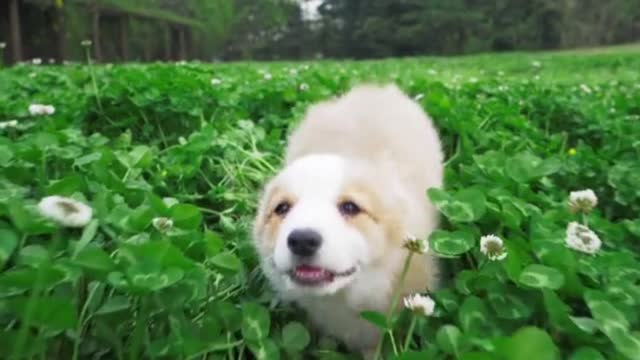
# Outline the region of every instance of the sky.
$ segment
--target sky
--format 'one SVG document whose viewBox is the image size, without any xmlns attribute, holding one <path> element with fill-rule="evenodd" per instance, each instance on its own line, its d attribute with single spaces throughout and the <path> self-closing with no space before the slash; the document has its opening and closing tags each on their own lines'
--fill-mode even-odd
<svg viewBox="0 0 640 360">
<path fill-rule="evenodd" d="M 318 14 L 317 9 L 319 5 L 324 1 L 322 0 L 302 0 L 301 3 L 305 19 L 309 20 L 317 18 Z"/>
</svg>

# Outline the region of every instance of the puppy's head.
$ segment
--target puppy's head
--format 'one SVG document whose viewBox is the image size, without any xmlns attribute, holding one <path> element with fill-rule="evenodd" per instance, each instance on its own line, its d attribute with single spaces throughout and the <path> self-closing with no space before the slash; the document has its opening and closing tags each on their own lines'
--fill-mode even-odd
<svg viewBox="0 0 640 360">
<path fill-rule="evenodd" d="M 356 281 L 360 272 L 384 258 L 386 249 L 401 239 L 401 227 L 398 221 L 394 220 L 393 187 L 382 183 L 377 175 L 356 161 L 347 161 L 335 155 L 310 155 L 301 158 L 288 165 L 266 186 L 254 225 L 254 239 L 266 274 L 280 289 L 292 294 L 312 294 L 317 295 L 332 294 Z"/>
</svg>

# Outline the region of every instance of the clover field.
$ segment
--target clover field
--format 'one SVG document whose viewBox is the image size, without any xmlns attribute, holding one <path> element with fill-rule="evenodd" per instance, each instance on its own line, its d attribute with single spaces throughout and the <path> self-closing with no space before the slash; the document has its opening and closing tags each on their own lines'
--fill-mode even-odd
<svg viewBox="0 0 640 360">
<path fill-rule="evenodd" d="M 640 359 L 640 52 L 632 51 L 491 54 L 452 58 L 391 59 L 382 61 L 289 63 L 73 65 L 24 65 L 0 69 L 0 296 L 0 357 L 46 359 L 358 359 L 334 340 L 320 336 L 294 306 L 277 302 L 259 270 L 250 240 L 251 222 L 262 183 L 278 169 L 287 133 L 311 103 L 339 94 L 360 81 L 393 81 L 418 100 L 438 125 L 446 154 L 446 187 L 440 191 L 425 191 L 442 212 L 443 226 L 429 238 L 430 250 L 441 257 L 446 270 L 444 287 L 429 295 L 437 302 L 432 316 L 411 315 L 406 309 L 391 324 L 369 315 L 376 325 L 393 330 L 399 349 L 385 342 L 386 359 L 614 359 Z M 61 226 L 39 212 L 38 202 L 49 195 L 66 196 L 91 206 L 91 220 L 81 228 Z M 572 221 L 588 226 L 603 243 L 591 255 L 566 245 L 567 227 Z M 573 213 L 568 206 L 569 192 L 591 188 L 598 197 L 597 205 L 589 213 Z M 507 256 L 493 262 L 480 249 L 480 237 L 491 234 L 502 238 Z M 28 111 L 31 104 L 54 105 L 54 114 L 33 115 Z M 405 339 L 402 332 L 410 318 L 416 318 L 413 338 Z"/>
</svg>

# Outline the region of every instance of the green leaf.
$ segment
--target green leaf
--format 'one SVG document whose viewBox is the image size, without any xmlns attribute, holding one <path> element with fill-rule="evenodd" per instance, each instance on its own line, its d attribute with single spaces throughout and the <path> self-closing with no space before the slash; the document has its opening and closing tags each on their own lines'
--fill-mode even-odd
<svg viewBox="0 0 640 360">
<path fill-rule="evenodd" d="M 519 280 L 523 285 L 529 286 L 534 288 L 555 290 L 559 289 L 564 285 L 565 277 L 561 272 L 553 268 L 538 264 L 532 264 L 528 266 L 520 273 Z"/>
<path fill-rule="evenodd" d="M 594 318 L 601 328 L 602 331 L 606 333 L 611 329 L 617 328 L 625 330 L 628 330 L 630 326 L 626 316 L 608 301 L 604 295 L 600 293 L 592 291 L 585 292 L 585 300 Z"/>
<path fill-rule="evenodd" d="M 0 268 L 2 268 L 7 260 L 9 259 L 15 250 L 18 244 L 18 237 L 16 233 L 8 229 L 0 229 Z"/>
<path fill-rule="evenodd" d="M 640 334 L 636 332 L 637 333 L 631 333 L 623 330 L 619 328 L 615 328 L 610 330 L 608 336 L 611 340 L 615 346 L 616 350 L 623 354 L 630 360 L 635 360 L 640 352 Z"/>
<path fill-rule="evenodd" d="M 569 316 L 569 318 L 578 328 L 586 333 L 591 334 L 595 334 L 596 331 L 598 327 L 598 325 L 596 321 L 590 318 L 584 317 L 579 317 Z"/>
<path fill-rule="evenodd" d="M 448 288 L 438 289 L 434 294 L 434 298 L 440 306 L 441 305 L 447 312 L 452 312 L 458 309 L 458 298 L 453 290 Z"/>
<path fill-rule="evenodd" d="M 108 272 L 114 270 L 116 265 L 109 255 L 102 249 L 98 247 L 94 246 L 90 246 L 81 251 L 72 261 L 75 264 L 87 269 L 104 272 Z"/>
<path fill-rule="evenodd" d="M 153 156 L 149 147 L 143 145 L 139 145 L 134 147 L 134 149 L 129 152 L 129 156 L 130 162 L 131 167 L 146 168 L 152 164 Z"/>
<path fill-rule="evenodd" d="M 200 224 L 202 220 L 202 215 L 199 209 L 195 206 L 187 204 L 178 204 L 171 207 L 171 217 L 174 222 L 174 226 L 185 229 L 193 229 L 197 228 Z"/>
<path fill-rule="evenodd" d="M 398 356 L 394 356 L 391 360 L 419 360 L 432 359 L 434 358 L 435 348 L 431 348 L 426 350 L 420 351 L 408 350 L 401 352 Z M 339 360 L 346 359 L 348 358 L 330 358 L 333 360 Z"/>
<path fill-rule="evenodd" d="M 66 177 L 59 180 L 52 181 L 47 187 L 46 192 L 48 195 L 52 195 L 71 196 L 73 193 L 82 191 L 84 184 L 83 178 L 79 175 L 75 174 Z"/>
<path fill-rule="evenodd" d="M 0 167 L 8 167 L 13 157 L 13 152 L 10 147 L 9 147 L 5 145 L 0 145 Z"/>
<path fill-rule="evenodd" d="M 488 295 L 489 302 L 499 318 L 514 320 L 527 318 L 532 314 L 533 310 L 522 301 L 519 297 L 509 294 L 490 292 Z"/>
<path fill-rule="evenodd" d="M 536 156 L 529 152 L 525 152 L 516 155 L 508 159 L 505 165 L 507 175 L 517 182 L 525 184 L 533 180 L 541 178 L 552 174 L 556 172 L 561 168 L 562 164 L 558 159 L 552 158 L 544 160 Z"/>
<path fill-rule="evenodd" d="M 91 163 L 100 160 L 102 156 L 102 152 L 94 152 L 77 158 L 74 162 L 74 167 L 80 167 Z"/>
<path fill-rule="evenodd" d="M 436 337 L 436 341 L 441 350 L 448 354 L 458 357 L 461 351 L 463 339 L 462 333 L 456 326 L 452 325 L 444 325 L 437 330 Z"/>
<path fill-rule="evenodd" d="M 212 257 L 220 253 L 224 247 L 224 242 L 222 238 L 216 233 L 209 230 L 206 230 L 204 234 L 204 239 L 206 246 L 206 251 L 207 257 Z"/>
<path fill-rule="evenodd" d="M 359 313 L 361 317 L 377 327 L 383 330 L 387 330 L 389 326 L 385 314 L 375 311 L 363 311 Z"/>
<path fill-rule="evenodd" d="M 257 360 L 280 360 L 280 353 L 275 343 L 270 339 L 265 338 L 255 342 L 248 342 L 249 348 Z"/>
<path fill-rule="evenodd" d="M 460 358 L 460 360 L 495 360 L 495 356 L 491 353 L 487 352 L 465 352 Z"/>
<path fill-rule="evenodd" d="M 256 342 L 267 338 L 269 334 L 271 319 L 268 310 L 264 307 L 255 303 L 245 303 L 242 308 L 242 324 L 241 329 L 243 337 L 249 341 Z"/>
<path fill-rule="evenodd" d="M 600 352 L 593 348 L 587 347 L 581 347 L 571 354 L 568 360 L 605 360 L 605 358 Z"/>
<path fill-rule="evenodd" d="M 160 273 L 142 273 L 131 275 L 133 285 L 142 288 L 152 291 L 156 291 L 171 286 L 183 278 L 184 274 L 183 269 L 172 267 Z"/>
<path fill-rule="evenodd" d="M 472 287 L 474 282 L 478 276 L 476 272 L 469 270 L 461 270 L 456 276 L 455 280 L 455 284 L 457 291 L 464 295 L 468 295 L 473 292 Z"/>
<path fill-rule="evenodd" d="M 122 311 L 129 309 L 131 305 L 128 298 L 124 296 L 114 296 L 109 298 L 108 298 L 106 302 L 95 312 L 95 315 L 106 315 Z"/>
<path fill-rule="evenodd" d="M 22 234 L 34 235 L 49 234 L 54 232 L 56 228 L 51 222 L 42 217 L 35 207 L 24 203 L 24 202 L 13 199 L 10 203 L 8 209 L 8 213 L 11 219 L 17 228 Z"/>
<path fill-rule="evenodd" d="M 15 269 L 15 268 L 6 271 L 0 274 L 0 297 L 16 295 L 32 289 L 38 275 L 39 268 L 23 268 Z M 55 268 L 47 267 L 40 276 L 42 276 L 41 280 L 42 288 L 44 289 L 48 289 L 64 281 L 65 279 L 65 274 L 60 270 Z"/>
<path fill-rule="evenodd" d="M 589 291 L 585 293 L 585 300 L 592 314 L 600 329 L 612 342 L 617 350 L 626 356 L 630 359 L 635 359 L 640 352 L 640 336 L 636 333 L 630 333 L 630 325 L 625 315 L 609 302 L 603 294 L 595 291 Z"/>
<path fill-rule="evenodd" d="M 458 312 L 459 321 L 464 332 L 468 334 L 478 335 L 485 334 L 489 327 L 490 323 L 488 310 L 483 300 L 475 296 L 470 296 L 465 298 Z"/>
<path fill-rule="evenodd" d="M 225 253 L 220 253 L 208 259 L 210 263 L 219 268 L 234 273 L 239 271 L 242 267 L 242 261 L 235 255 L 229 252 L 223 252 Z"/>
<path fill-rule="evenodd" d="M 442 230 L 436 230 L 430 234 L 429 239 L 431 248 L 439 255 L 450 257 L 454 257 L 462 255 L 472 249 L 475 245 L 473 234 L 467 231 L 458 231 L 450 232 Z"/>
<path fill-rule="evenodd" d="M 427 190 L 428 196 L 435 206 L 448 218 L 453 222 L 464 223 L 476 221 L 482 217 L 486 211 L 486 199 L 483 193 L 476 189 L 466 189 L 457 193 L 452 196 L 443 190 L 435 188 L 431 188 Z"/>
<path fill-rule="evenodd" d="M 96 219 L 92 219 L 89 223 L 83 230 L 81 237 L 74 249 L 72 257 L 76 257 L 93 239 L 96 235 L 99 224 L 99 221 Z"/>
<path fill-rule="evenodd" d="M 530 360 L 533 354 L 536 360 L 560 360 L 560 354 L 558 349 L 552 340 L 548 333 L 536 327 L 526 326 L 516 331 L 505 343 L 501 344 L 499 351 L 505 359 L 514 360 Z"/>
<path fill-rule="evenodd" d="M 26 298 L 18 298 L 10 301 L 10 307 L 21 319 L 25 319 L 27 315 L 25 310 L 30 309 L 29 316 L 32 324 L 52 330 L 62 330 L 74 328 L 77 322 L 76 315 L 76 310 L 72 302 L 65 298 L 59 297 L 41 297 L 36 299 Z M 28 308 L 29 301 L 33 301 L 33 306 Z"/>
<path fill-rule="evenodd" d="M 35 267 L 37 267 L 41 264 L 49 260 L 49 254 L 48 250 L 44 247 L 40 245 L 30 245 L 24 247 L 19 251 L 19 255 L 17 261 L 18 263 Z"/>
<path fill-rule="evenodd" d="M 118 152 L 117 155 L 118 160 L 127 168 L 146 168 L 150 166 L 152 162 L 153 158 L 150 148 L 146 146 L 142 145 L 138 145 L 132 149 L 129 153 Z"/>
<path fill-rule="evenodd" d="M 233 332 L 240 328 L 242 323 L 242 314 L 241 310 L 231 303 L 226 301 L 218 301 L 212 303 L 210 308 L 211 312 L 217 315 L 227 331 Z"/>
<path fill-rule="evenodd" d="M 282 346 L 289 351 L 294 352 L 299 352 L 305 349 L 309 345 L 310 341 L 310 335 L 306 328 L 302 324 L 298 322 L 290 322 L 283 328 L 282 333 Z"/>
</svg>

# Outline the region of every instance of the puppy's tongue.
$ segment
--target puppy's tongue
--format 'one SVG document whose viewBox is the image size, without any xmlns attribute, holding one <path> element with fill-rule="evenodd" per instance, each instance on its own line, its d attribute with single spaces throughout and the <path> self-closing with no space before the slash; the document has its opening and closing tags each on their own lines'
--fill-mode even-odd
<svg viewBox="0 0 640 360">
<path fill-rule="evenodd" d="M 333 274 L 325 269 L 318 267 L 307 265 L 300 265 L 295 268 L 294 272 L 294 276 L 298 281 L 311 284 L 319 283 L 333 280 Z"/>
</svg>

